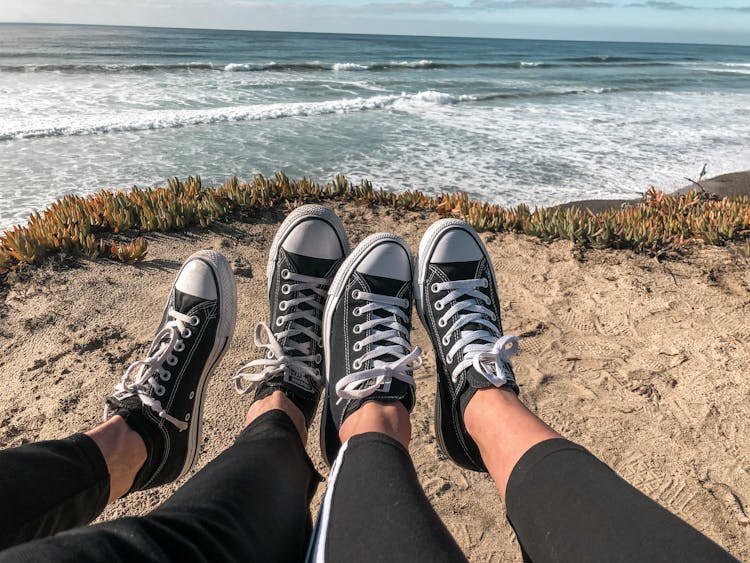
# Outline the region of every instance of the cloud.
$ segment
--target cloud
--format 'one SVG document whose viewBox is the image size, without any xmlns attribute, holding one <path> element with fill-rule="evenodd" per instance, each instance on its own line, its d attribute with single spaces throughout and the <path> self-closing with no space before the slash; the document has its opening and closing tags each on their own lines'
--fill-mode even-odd
<svg viewBox="0 0 750 563">
<path fill-rule="evenodd" d="M 550 9 L 575 9 L 590 8 L 613 7 L 613 3 L 597 0 L 474 0 L 470 3 L 472 8 L 481 9 L 520 9 L 527 8 Z"/>
<path fill-rule="evenodd" d="M 660 1 L 652 0 L 650 1 L 626 4 L 626 7 L 651 8 L 661 10 L 677 11 L 692 10 L 696 10 L 700 8 L 673 1 Z"/>
<path fill-rule="evenodd" d="M 462 9 L 462 8 L 449 2 L 439 1 L 405 2 L 376 2 L 363 5 L 362 9 L 387 10 L 397 12 L 431 12 L 455 10 Z"/>
</svg>

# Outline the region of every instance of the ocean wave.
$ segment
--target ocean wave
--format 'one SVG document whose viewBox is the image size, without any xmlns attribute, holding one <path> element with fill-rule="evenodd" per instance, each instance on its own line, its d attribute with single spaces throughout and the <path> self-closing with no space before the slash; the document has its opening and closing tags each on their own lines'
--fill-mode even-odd
<svg viewBox="0 0 750 563">
<path fill-rule="evenodd" d="M 135 72 L 170 71 L 199 70 L 214 70 L 213 64 L 205 62 L 190 62 L 186 63 L 146 63 L 124 64 L 34 64 L 30 63 L 19 65 L 0 65 L 0 72 L 79 72 L 102 73 Z"/>
<path fill-rule="evenodd" d="M 353 62 L 324 63 L 319 61 L 299 62 L 262 62 L 232 63 L 217 66 L 209 62 L 111 64 L 82 63 L 78 64 L 38 64 L 30 63 L 15 65 L 0 65 L 0 72 L 63 72 L 86 73 L 169 72 L 192 70 L 220 70 L 226 72 L 351 72 L 364 71 L 377 72 L 443 69 L 537 69 L 579 67 L 593 67 L 607 65 L 626 67 L 631 66 L 674 66 L 680 63 L 621 57 L 581 57 L 544 61 L 508 61 L 465 63 L 436 62 L 431 60 L 374 62 L 363 63 Z"/>
<path fill-rule="evenodd" d="M 322 102 L 303 102 L 182 110 L 164 110 L 116 114 L 104 116 L 72 116 L 64 120 L 56 119 L 54 123 L 41 120 L 27 127 L 17 128 L 0 126 L 0 141 L 8 141 L 16 139 L 92 135 L 120 132 L 131 132 L 230 122 L 251 121 L 260 121 L 293 117 L 303 117 L 386 109 L 402 109 L 417 108 L 426 105 L 445 105 L 477 100 L 473 95 L 454 95 L 433 91 L 423 91 L 415 94 L 383 95 L 366 98 L 341 99 Z"/>
<path fill-rule="evenodd" d="M 337 71 L 353 71 L 368 70 L 371 68 L 367 65 L 352 63 L 336 63 L 332 65 L 332 70 Z"/>
</svg>

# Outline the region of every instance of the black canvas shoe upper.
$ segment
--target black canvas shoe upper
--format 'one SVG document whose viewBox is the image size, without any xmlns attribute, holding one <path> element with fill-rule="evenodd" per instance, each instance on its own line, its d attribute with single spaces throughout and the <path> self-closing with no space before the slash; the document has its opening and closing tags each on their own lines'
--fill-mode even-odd
<svg viewBox="0 0 750 563">
<path fill-rule="evenodd" d="M 265 351 L 265 357 L 249 362 L 236 373 L 235 384 L 238 392 L 245 394 L 255 387 L 255 400 L 262 399 L 279 389 L 296 404 L 304 414 L 308 427 L 317 407 L 322 387 L 323 351 L 321 331 L 323 310 L 331 280 L 349 251 L 348 240 L 340 220 L 333 212 L 319 205 L 305 205 L 292 212 L 279 229 L 272 245 L 267 269 L 270 312 L 270 324 L 258 323 L 255 332 L 255 345 Z"/>
<path fill-rule="evenodd" d="M 418 311 L 435 349 L 438 378 L 438 387 L 436 401 L 436 434 L 440 445 L 448 457 L 461 466 L 476 471 L 487 471 L 477 446 L 466 430 L 464 422 L 464 410 L 478 388 L 505 387 L 518 391 L 509 357 L 517 352 L 517 337 L 503 335 L 496 281 L 491 262 L 482 242 L 471 227 L 462 221 L 447 219 L 435 223 L 423 237 L 416 266 L 415 291 Z"/>
<path fill-rule="evenodd" d="M 211 373 L 229 347 L 236 321 L 236 290 L 231 269 L 224 256 L 212 251 L 201 251 L 192 255 L 183 265 L 169 294 L 159 329 L 145 358 L 129 365 L 115 391 L 105 402 L 105 419 L 112 415 L 120 415 L 145 441 L 148 459 L 137 475 L 130 491 L 147 489 L 175 480 L 189 471 L 197 459 L 200 448 L 201 418 L 204 394 Z"/>
<path fill-rule="evenodd" d="M 410 412 L 415 402 L 413 371 L 421 365 L 421 350 L 417 348 L 411 351 L 410 341 L 412 300 L 411 257 L 405 242 L 395 235 L 377 234 L 366 238 L 342 265 L 332 285 L 324 317 L 324 338 L 326 353 L 326 390 L 321 427 L 321 450 L 326 461 L 332 463 L 340 447 L 338 431 L 346 418 L 368 401 L 401 401 Z"/>
</svg>

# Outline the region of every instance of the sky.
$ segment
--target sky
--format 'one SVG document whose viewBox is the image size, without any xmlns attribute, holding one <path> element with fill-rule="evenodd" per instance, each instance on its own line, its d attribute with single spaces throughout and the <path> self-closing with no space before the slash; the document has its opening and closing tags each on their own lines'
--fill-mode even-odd
<svg viewBox="0 0 750 563">
<path fill-rule="evenodd" d="M 70 23 L 176 27 L 294 31 L 522 38 L 737 44 L 750 45 L 750 0 L 374 0 L 357 0 L 346 2 L 331 0 L 289 1 L 211 0 L 0 0 L 0 22 Z"/>
</svg>

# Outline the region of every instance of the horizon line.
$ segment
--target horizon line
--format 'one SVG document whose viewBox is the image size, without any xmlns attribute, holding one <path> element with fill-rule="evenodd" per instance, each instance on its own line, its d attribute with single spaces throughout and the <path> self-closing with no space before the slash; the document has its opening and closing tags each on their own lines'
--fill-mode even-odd
<svg viewBox="0 0 750 563">
<path fill-rule="evenodd" d="M 180 30 L 193 31 L 212 31 L 266 33 L 353 36 L 388 37 L 420 37 L 442 39 L 465 39 L 515 41 L 560 42 L 571 43 L 631 44 L 654 45 L 685 45 L 731 47 L 750 47 L 750 43 L 718 43 L 696 42 L 650 41 L 614 40 L 574 39 L 557 39 L 526 37 L 506 37 L 463 35 L 402 34 L 396 33 L 369 33 L 347 32 L 301 31 L 296 31 L 272 29 L 246 29 L 215 27 L 211 28 L 176 26 L 133 25 L 50 22 L 0 21 L 0 25 L 57 26 L 99 27 L 120 28 Z"/>
</svg>

